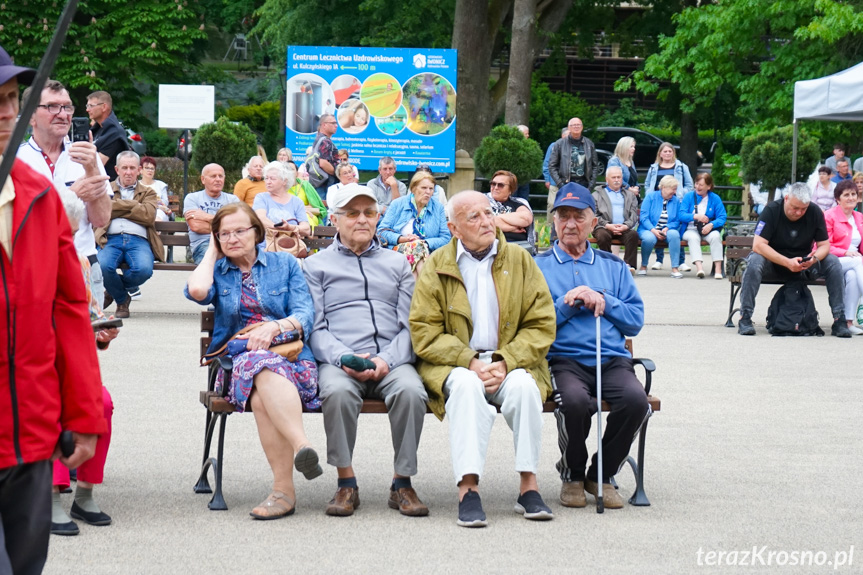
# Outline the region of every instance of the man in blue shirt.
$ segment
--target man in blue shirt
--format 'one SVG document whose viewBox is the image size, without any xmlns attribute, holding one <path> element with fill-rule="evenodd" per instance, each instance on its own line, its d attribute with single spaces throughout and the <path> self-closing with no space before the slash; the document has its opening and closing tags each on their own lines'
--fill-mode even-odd
<svg viewBox="0 0 863 575">
<path fill-rule="evenodd" d="M 838 183 L 844 180 L 848 180 L 852 179 L 849 169 L 849 162 L 847 158 L 843 158 L 836 161 L 836 172 L 831 179 L 832 182 Z"/>
<path fill-rule="evenodd" d="M 556 466 L 563 481 L 560 498 L 562 505 L 569 507 L 582 507 L 586 505 L 585 491 L 597 496 L 599 476 L 595 454 L 586 475 L 587 451 L 585 442 L 596 405 L 596 340 L 595 317 L 601 317 L 602 397 L 611 407 L 603 440 L 602 488 L 605 507 L 612 509 L 623 507 L 623 501 L 610 482 L 627 456 L 635 434 L 650 411 L 645 392 L 635 375 L 631 358 L 625 347 L 625 338 L 637 335 L 643 326 L 645 308 L 626 264 L 615 256 L 592 248 L 587 240 L 597 223 L 595 202 L 589 191 L 581 185 L 570 183 L 560 189 L 553 207 L 553 222 L 559 238 L 549 250 L 536 259 L 549 287 L 556 308 L 557 334 L 548 355 L 558 406 L 556 413 L 562 457 Z M 576 306 L 575 300 L 582 300 L 584 305 Z"/>
</svg>

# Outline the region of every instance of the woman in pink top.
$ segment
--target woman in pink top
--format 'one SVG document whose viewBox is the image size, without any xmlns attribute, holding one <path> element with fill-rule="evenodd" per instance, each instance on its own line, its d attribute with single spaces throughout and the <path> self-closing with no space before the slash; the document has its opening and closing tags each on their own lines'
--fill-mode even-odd
<svg viewBox="0 0 863 575">
<path fill-rule="evenodd" d="M 863 214 L 853 211 L 859 201 L 859 196 L 856 184 L 851 180 L 845 180 L 836 185 L 834 195 L 838 205 L 824 213 L 830 247 L 830 253 L 838 257 L 841 264 L 845 280 L 844 298 L 846 319 L 851 333 L 855 335 L 863 334 L 863 329 L 852 325 L 858 301 L 863 293 L 863 255 L 860 251 L 861 240 L 863 240 Z"/>
</svg>

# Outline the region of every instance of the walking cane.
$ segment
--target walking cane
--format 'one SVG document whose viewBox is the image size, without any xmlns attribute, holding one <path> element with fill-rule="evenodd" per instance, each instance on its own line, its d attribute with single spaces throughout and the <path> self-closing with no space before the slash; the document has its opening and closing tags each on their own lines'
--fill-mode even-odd
<svg viewBox="0 0 863 575">
<path fill-rule="evenodd" d="M 601 316 L 596 316 L 596 389 L 597 411 L 597 492 L 596 500 L 597 513 L 601 515 L 604 511 L 603 492 L 604 483 L 603 470 L 602 439 L 602 397 L 601 354 Z"/>
</svg>

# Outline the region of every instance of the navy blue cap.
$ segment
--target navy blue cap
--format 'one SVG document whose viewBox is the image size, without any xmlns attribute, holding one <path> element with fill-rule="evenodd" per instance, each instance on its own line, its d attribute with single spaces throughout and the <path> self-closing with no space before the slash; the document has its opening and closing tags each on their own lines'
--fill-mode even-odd
<svg viewBox="0 0 863 575">
<path fill-rule="evenodd" d="M 596 213 L 596 207 L 594 199 L 592 195 L 587 188 L 579 184 L 570 182 L 566 184 L 558 190 L 552 211 L 556 210 L 560 207 L 565 206 L 580 209 L 589 208 Z"/>
<path fill-rule="evenodd" d="M 36 71 L 32 69 L 13 65 L 10 55 L 0 46 L 0 85 L 4 84 L 16 76 L 20 84 L 30 85 L 35 77 Z"/>
</svg>

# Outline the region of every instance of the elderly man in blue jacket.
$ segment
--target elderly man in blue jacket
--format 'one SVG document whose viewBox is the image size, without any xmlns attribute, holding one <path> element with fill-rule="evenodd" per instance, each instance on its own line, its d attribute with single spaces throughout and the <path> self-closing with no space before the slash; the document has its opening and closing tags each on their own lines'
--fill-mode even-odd
<svg viewBox="0 0 863 575">
<path fill-rule="evenodd" d="M 595 317 L 601 317 L 602 397 L 611 407 L 603 440 L 602 492 L 606 509 L 622 508 L 623 502 L 610 481 L 627 457 L 634 435 L 650 412 L 645 392 L 635 375 L 631 358 L 625 346 L 626 337 L 638 335 L 644 323 L 644 306 L 627 265 L 614 255 L 593 249 L 587 240 L 597 223 L 595 202 L 589 191 L 581 185 L 570 183 L 560 189 L 553 207 L 553 222 L 559 238 L 549 250 L 536 259 L 549 287 L 556 308 L 557 334 L 548 355 L 558 406 L 556 410 L 561 458 L 556 466 L 563 482 L 560 497 L 563 506 L 583 508 L 586 504 L 585 490 L 597 497 L 600 477 L 595 454 L 586 474 L 587 452 L 585 442 L 596 407 L 595 395 L 596 391 L 596 340 Z"/>
</svg>

